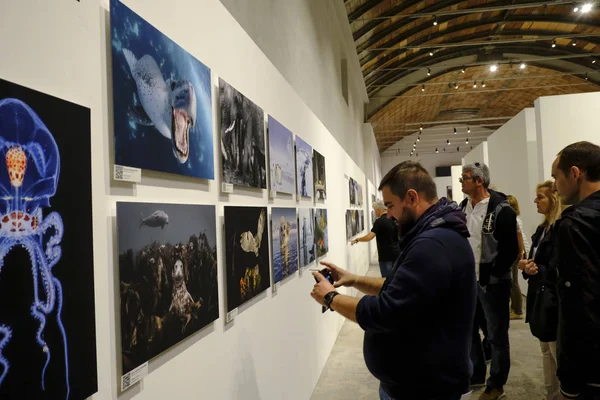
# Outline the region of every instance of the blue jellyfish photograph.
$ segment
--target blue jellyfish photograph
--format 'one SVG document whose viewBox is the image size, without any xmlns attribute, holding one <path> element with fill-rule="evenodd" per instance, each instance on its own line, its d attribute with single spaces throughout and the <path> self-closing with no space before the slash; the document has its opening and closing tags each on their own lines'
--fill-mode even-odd
<svg viewBox="0 0 600 400">
<path fill-rule="evenodd" d="M 292 132 L 276 120 L 276 119 L 269 115 L 268 120 L 269 153 L 270 161 L 270 176 L 271 190 L 284 193 L 291 194 L 295 193 L 294 151 L 294 141 Z"/>
<path fill-rule="evenodd" d="M 298 211 L 298 224 L 299 246 L 299 257 L 300 267 L 304 267 L 316 260 L 316 251 L 314 243 L 315 224 L 314 209 L 310 208 L 300 208 Z"/>
<path fill-rule="evenodd" d="M 98 390 L 95 325 L 91 180 L 90 109 L 11 83 L 0 79 L 0 155 L 3 159 L 0 168 L 0 399 L 86 399 Z"/>
<path fill-rule="evenodd" d="M 110 5 L 114 126 L 115 164 L 206 179 L 214 179 L 214 164 L 211 77 L 210 69 L 118 0 L 111 0 Z"/>
<path fill-rule="evenodd" d="M 313 197 L 314 191 L 313 168 L 313 150 L 311 146 L 299 137 L 297 135 L 296 140 L 296 152 L 297 192 L 300 197 Z"/>
<path fill-rule="evenodd" d="M 276 283 L 295 273 L 298 269 L 298 234 L 296 212 L 296 208 L 272 208 L 272 240 L 273 282 Z"/>
</svg>

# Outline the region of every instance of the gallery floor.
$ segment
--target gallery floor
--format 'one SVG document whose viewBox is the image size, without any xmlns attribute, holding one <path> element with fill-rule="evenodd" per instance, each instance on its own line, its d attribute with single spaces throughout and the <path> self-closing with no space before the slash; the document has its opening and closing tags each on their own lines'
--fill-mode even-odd
<svg viewBox="0 0 600 400">
<path fill-rule="evenodd" d="M 378 382 L 368 371 L 365 365 L 362 352 L 363 332 L 357 324 L 346 321 L 342 329 L 328 361 L 312 396 L 312 400 L 358 399 L 363 400 L 378 400 Z M 511 353 L 511 360 L 512 364 L 508 382 L 505 388 L 506 400 L 523 400 L 544 399 L 544 394 L 541 355 L 539 343 L 531 334 L 528 326 L 523 320 L 511 321 L 510 335 Z M 372 266 L 369 271 L 369 276 L 379 276 L 378 267 Z M 471 400 L 476 400 L 482 389 L 471 395 Z"/>
</svg>

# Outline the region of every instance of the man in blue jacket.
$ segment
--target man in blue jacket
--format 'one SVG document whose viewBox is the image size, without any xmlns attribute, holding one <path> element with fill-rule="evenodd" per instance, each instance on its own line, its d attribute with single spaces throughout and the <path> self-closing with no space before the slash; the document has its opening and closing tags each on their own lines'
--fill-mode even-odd
<svg viewBox="0 0 600 400">
<path fill-rule="evenodd" d="M 391 276 L 387 278 L 358 276 L 329 263 L 321 263 L 330 269 L 334 280 L 333 286 L 318 271 L 313 274 L 318 281 L 311 294 L 316 301 L 357 323 L 365 330 L 364 357 L 370 372 L 381 382 L 380 395 L 381 400 L 423 399 L 457 400 L 469 390 L 471 368 L 469 357 L 476 293 L 475 263 L 473 253 L 467 239 L 468 235 L 465 217 L 457 204 L 444 199 L 438 201 L 435 182 L 419 163 L 406 161 L 393 168 L 383 179 L 380 185 L 389 216 L 397 220 L 402 238 L 402 253 L 396 261 Z M 354 287 L 367 295 L 361 299 L 339 294 L 334 289 L 341 286 Z"/>
</svg>

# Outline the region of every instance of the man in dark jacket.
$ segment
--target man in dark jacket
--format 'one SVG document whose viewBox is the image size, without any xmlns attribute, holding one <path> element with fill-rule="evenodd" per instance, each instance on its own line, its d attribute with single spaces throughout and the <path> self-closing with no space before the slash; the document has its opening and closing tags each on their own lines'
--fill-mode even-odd
<svg viewBox="0 0 600 400">
<path fill-rule="evenodd" d="M 557 349 L 558 363 L 557 373 L 563 398 L 600 399 L 600 146 L 587 142 L 578 142 L 566 147 L 559 154 L 552 167 L 552 172 L 557 190 L 564 204 L 573 204 L 564 211 L 556 227 L 556 252 L 553 260 L 559 272 L 558 288 L 559 296 L 559 325 Z"/>
<path fill-rule="evenodd" d="M 471 235 L 469 239 L 475 258 L 478 281 L 478 298 L 485 317 L 483 323 L 487 324 L 488 338 L 492 348 L 492 358 L 489 378 L 486 383 L 486 388 L 479 400 L 496 400 L 504 396 L 504 386 L 508 378 L 510 368 L 509 325 L 509 305 L 512 282 L 511 268 L 518 255 L 518 243 L 516 214 L 509 204 L 505 195 L 488 189 L 490 184 L 489 169 L 483 162 L 465 166 L 461 175 L 462 191 L 469 196 L 460 204 L 467 216 L 467 225 Z M 481 347 L 478 326 L 474 324 L 472 358 L 474 366 L 473 385 L 485 383 L 486 367 Z"/>
<path fill-rule="evenodd" d="M 370 372 L 381 382 L 380 399 L 457 400 L 469 390 L 470 365 L 469 353 L 476 294 L 474 260 L 467 238 L 468 234 L 464 217 L 457 204 L 444 199 L 438 201 L 435 184 L 425 169 L 418 163 L 406 161 L 393 168 L 383 179 L 380 186 L 389 217 L 394 217 L 398 222 L 402 238 L 402 253 L 396 262 L 391 276 L 386 279 L 354 275 L 332 264 L 323 262 L 331 271 L 335 284 L 331 285 L 321 274 L 314 272 L 317 282 L 311 294 L 319 303 L 358 323 L 365 330 L 364 357 Z M 334 287 L 351 286 L 367 294 L 361 299 L 337 294 Z"/>
</svg>

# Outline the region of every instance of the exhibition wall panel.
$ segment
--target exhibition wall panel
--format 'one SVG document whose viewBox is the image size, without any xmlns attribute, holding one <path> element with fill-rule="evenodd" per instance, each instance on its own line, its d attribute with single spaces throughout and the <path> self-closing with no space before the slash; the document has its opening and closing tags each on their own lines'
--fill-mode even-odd
<svg viewBox="0 0 600 400">
<path fill-rule="evenodd" d="M 598 127 L 597 118 L 600 112 L 600 92 L 589 93 L 543 97 L 535 101 L 539 175 L 541 179 L 550 178 L 552 164 L 556 157 L 557 153 L 570 143 L 586 140 L 600 145 L 600 138 L 598 134 Z"/>
<path fill-rule="evenodd" d="M 92 399 L 210 398 L 215 399 L 306 399 L 310 397 L 343 322 L 342 318 L 333 313 L 321 314 L 320 307 L 308 296 L 315 281 L 308 271 L 285 281 L 275 293 L 271 288 L 246 303 L 231 324 L 225 321 L 225 261 L 223 218 L 225 205 L 267 207 L 270 217 L 271 207 L 328 208 L 329 251 L 324 258 L 344 267 L 347 254 L 344 213 L 348 199 L 348 175 L 364 183 L 366 176 L 295 91 L 218 0 L 177 0 L 173 2 L 131 0 L 124 3 L 212 70 L 213 154 L 219 155 L 218 81 L 222 78 L 311 145 L 325 157 L 328 195 L 326 200 L 298 199 L 293 195 L 278 194 L 272 199 L 266 189 L 236 187 L 231 194 L 221 193 L 222 168 L 220 158 L 215 156 L 214 181 L 145 171 L 138 185 L 113 181 L 114 147 L 110 25 L 108 1 L 69 2 L 23 1 L 10 0 L 0 3 L 0 12 L 4 21 L 0 28 L 1 38 L 19 36 L 19 40 L 0 40 L 0 51 L 10 55 L 0 65 L 0 77 L 91 108 L 91 122 L 94 265 L 98 366 L 98 392 Z M 120 393 L 121 362 L 118 257 L 116 202 L 149 202 L 216 205 L 218 277 L 220 318 L 149 362 L 149 375 L 124 393 Z M 353 265 L 354 270 L 365 270 L 365 265 Z"/>
<path fill-rule="evenodd" d="M 488 144 L 484 141 L 468 153 L 462 160 L 462 165 L 472 164 L 476 162 L 482 162 L 489 165 L 488 148 Z"/>
</svg>

